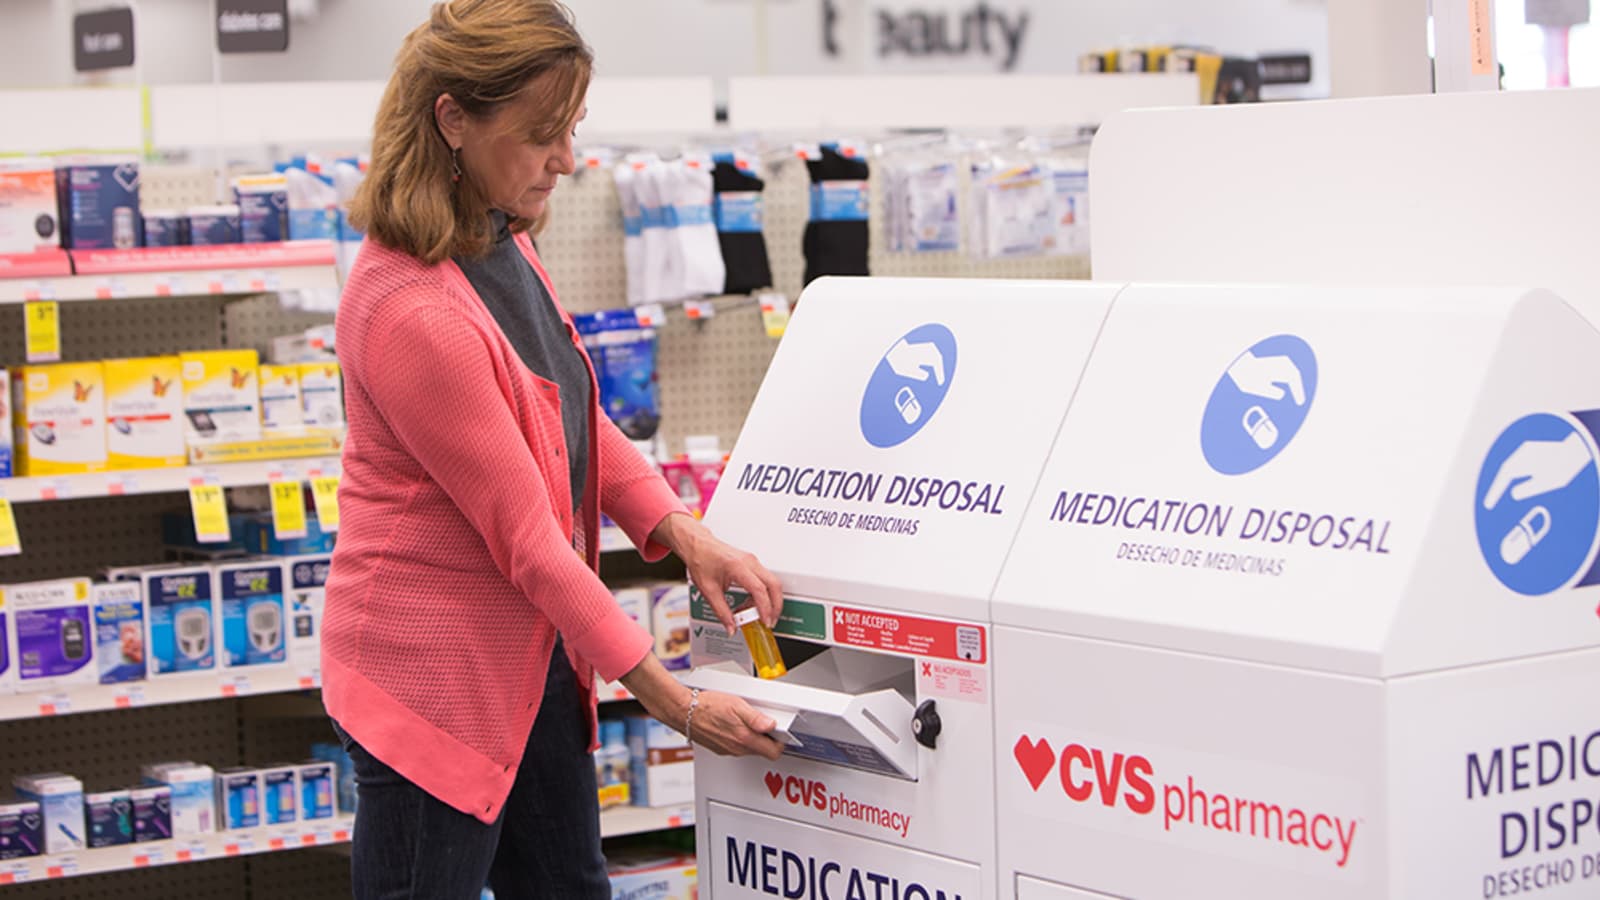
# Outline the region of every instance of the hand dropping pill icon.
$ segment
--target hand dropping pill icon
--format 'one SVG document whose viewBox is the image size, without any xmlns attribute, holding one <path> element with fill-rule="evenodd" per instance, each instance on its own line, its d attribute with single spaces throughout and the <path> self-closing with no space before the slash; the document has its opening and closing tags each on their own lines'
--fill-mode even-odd
<svg viewBox="0 0 1600 900">
<path fill-rule="evenodd" d="M 1247 409 L 1242 418 L 1242 426 L 1259 448 L 1263 450 L 1267 450 L 1274 446 L 1278 439 L 1279 433 L 1277 426 L 1263 408 L 1257 404 Z"/>
<path fill-rule="evenodd" d="M 921 415 L 922 407 L 911 388 L 903 385 L 895 395 L 895 405 L 899 410 L 902 418 L 908 425 L 916 423 Z"/>
<path fill-rule="evenodd" d="M 1500 545 L 1500 553 L 1503 560 L 1509 565 L 1515 565 L 1522 561 L 1547 535 L 1551 529 L 1552 519 L 1548 509 L 1542 505 L 1533 507 L 1503 538 Z"/>
</svg>

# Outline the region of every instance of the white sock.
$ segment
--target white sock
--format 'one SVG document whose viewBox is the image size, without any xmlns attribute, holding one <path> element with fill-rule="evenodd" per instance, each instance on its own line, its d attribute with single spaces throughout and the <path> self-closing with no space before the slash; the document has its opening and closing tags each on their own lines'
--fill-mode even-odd
<svg viewBox="0 0 1600 900">
<path fill-rule="evenodd" d="M 683 286 L 686 297 L 700 297 L 721 294 L 725 283 L 726 270 L 711 210 L 713 183 L 709 160 L 702 160 L 697 168 L 682 162 L 674 168 L 674 203 L 678 210 L 679 225 L 675 232 L 683 263 Z"/>
<path fill-rule="evenodd" d="M 666 223 L 666 203 L 661 184 L 665 164 L 653 163 L 635 172 L 635 187 L 644 215 L 643 233 L 645 285 L 643 301 L 647 303 L 665 302 L 680 298 L 678 285 L 681 281 L 677 251 Z"/>
<path fill-rule="evenodd" d="M 627 282 L 626 300 L 629 306 L 636 306 L 645 302 L 645 263 L 642 220 L 642 209 L 637 195 L 635 173 L 631 162 L 624 161 L 614 168 L 613 173 L 624 223 L 624 253 Z"/>
</svg>

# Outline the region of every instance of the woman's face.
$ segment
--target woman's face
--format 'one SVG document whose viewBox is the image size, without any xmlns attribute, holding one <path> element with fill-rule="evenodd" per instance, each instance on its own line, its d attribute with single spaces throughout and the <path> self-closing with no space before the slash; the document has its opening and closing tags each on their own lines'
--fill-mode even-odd
<svg viewBox="0 0 1600 900">
<path fill-rule="evenodd" d="M 540 114 L 547 115 L 547 96 L 536 80 L 530 89 L 500 107 L 486 120 L 478 120 L 466 115 L 460 122 L 460 164 L 481 186 L 492 207 L 524 220 L 533 220 L 542 214 L 560 176 L 571 174 L 575 169 L 573 142 L 577 121 L 565 123 L 559 137 L 549 143 L 540 143 L 530 136 L 528 123 L 538 122 Z M 576 120 L 584 118 L 587 110 L 580 110 Z"/>
</svg>

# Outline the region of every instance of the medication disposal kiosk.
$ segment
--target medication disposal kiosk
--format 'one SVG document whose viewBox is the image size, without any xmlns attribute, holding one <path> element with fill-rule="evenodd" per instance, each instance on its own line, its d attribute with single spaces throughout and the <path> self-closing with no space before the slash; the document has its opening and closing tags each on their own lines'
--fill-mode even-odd
<svg viewBox="0 0 1600 900">
<path fill-rule="evenodd" d="M 790 673 L 776 680 L 755 679 L 742 638 L 726 636 L 702 603 L 694 603 L 692 684 L 734 692 L 777 718 L 790 744 L 778 762 L 696 754 L 697 840 L 703 894 L 718 900 L 767 897 L 902 900 L 972 900 L 995 895 L 993 664 L 989 610 L 991 591 L 1116 287 L 1064 283 L 821 279 L 809 287 L 766 376 L 707 516 L 713 530 L 757 554 L 783 581 L 787 598 L 780 626 Z"/>
<path fill-rule="evenodd" d="M 1515 290 L 1130 286 L 1116 297 L 994 595 L 998 842 L 1002 886 L 1019 898 L 1248 898 L 1462 900 L 1527 893 L 1570 898 L 1600 896 L 1600 620 L 1596 619 L 1600 522 L 1600 333 L 1553 293 Z"/>
</svg>

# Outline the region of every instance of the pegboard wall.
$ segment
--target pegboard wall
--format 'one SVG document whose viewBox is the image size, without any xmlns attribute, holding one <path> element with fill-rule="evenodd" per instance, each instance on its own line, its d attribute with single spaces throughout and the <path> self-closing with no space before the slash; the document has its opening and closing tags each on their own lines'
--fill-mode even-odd
<svg viewBox="0 0 1600 900">
<path fill-rule="evenodd" d="M 778 343 L 765 335 L 759 310 L 749 297 L 716 297 L 717 315 L 709 320 L 689 321 L 680 310 L 669 310 L 665 327 L 660 328 L 658 365 L 662 412 L 661 433 L 669 453 L 681 452 L 686 434 L 716 434 L 725 450 L 731 450 Z M 536 242 L 563 304 L 572 312 L 587 312 L 626 306 L 626 284 L 621 213 L 611 172 L 586 168 L 567 180 L 553 197 L 551 222 Z M 869 269 L 875 276 L 932 277 L 1082 279 L 1089 277 L 1088 256 L 1039 256 L 981 260 L 958 251 L 935 253 L 895 253 L 884 250 L 884 199 L 874 167 L 869 177 L 872 211 L 869 221 Z M 800 295 L 804 270 L 802 239 L 809 212 L 809 175 L 801 159 L 780 156 L 770 161 L 764 174 L 764 231 L 775 286 L 792 301 Z"/>
</svg>

